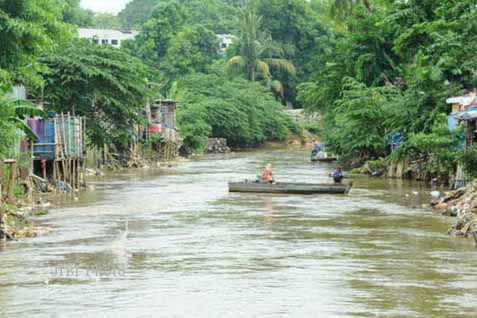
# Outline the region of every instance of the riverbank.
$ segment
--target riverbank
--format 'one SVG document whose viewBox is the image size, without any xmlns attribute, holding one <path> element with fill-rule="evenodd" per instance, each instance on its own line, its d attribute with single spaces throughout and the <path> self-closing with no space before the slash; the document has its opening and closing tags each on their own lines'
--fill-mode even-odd
<svg viewBox="0 0 477 318">
<path fill-rule="evenodd" d="M 53 229 L 47 226 L 40 226 L 36 225 L 32 218 L 48 214 L 49 203 L 43 203 L 41 200 L 36 203 L 32 204 L 33 203 L 18 202 L 14 204 L 2 204 L 0 207 L 0 240 L 4 240 L 8 241 L 34 237 L 45 234 L 51 233 Z"/>
<path fill-rule="evenodd" d="M 464 188 L 460 188 L 453 191 L 447 192 L 443 195 L 438 195 L 438 192 L 433 193 L 436 197 L 431 203 L 435 210 L 442 214 L 447 216 L 456 217 L 455 223 L 449 231 L 449 234 L 460 237 L 471 238 L 474 240 L 477 247 L 477 180 L 475 180 Z"/>
<path fill-rule="evenodd" d="M 477 255 L 471 242 L 449 238 L 445 233 L 451 222 L 429 210 L 416 209 L 428 201 L 429 189 L 421 184 L 406 181 L 359 177 L 349 196 L 308 196 L 228 194 L 227 181 L 250 179 L 267 162 L 272 162 L 277 178 L 289 181 L 312 180 L 319 183 L 329 181 L 328 174 L 333 165 L 328 163 L 310 164 L 307 149 L 252 150 L 242 153 L 210 155 L 191 159 L 163 172 L 158 169 L 133 169 L 90 179 L 88 183 L 96 189 L 79 193 L 79 200 L 55 205 L 41 221 L 57 230 L 41 237 L 0 245 L 2 264 L 0 276 L 0 317 L 30 317 L 33 313 L 46 317 L 77 312 L 95 317 L 150 316 L 163 312 L 180 317 L 207 316 L 226 317 L 313 317 L 318 309 L 325 317 L 338 318 L 363 315 L 363 308 L 393 316 L 397 311 L 406 313 L 406 317 L 473 317 L 476 298 L 474 276 Z M 255 302 L 264 295 L 274 295 L 266 302 Z M 417 301 L 425 294 L 429 302 Z M 398 300 L 395 295 L 406 295 Z M 57 302 L 59 294 L 64 301 Z"/>
</svg>

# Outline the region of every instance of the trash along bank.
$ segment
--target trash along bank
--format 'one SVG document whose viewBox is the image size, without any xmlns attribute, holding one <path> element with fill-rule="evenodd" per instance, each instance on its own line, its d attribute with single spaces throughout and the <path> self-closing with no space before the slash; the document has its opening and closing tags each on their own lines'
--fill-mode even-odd
<svg viewBox="0 0 477 318">
<path fill-rule="evenodd" d="M 477 248 L 477 179 L 465 186 L 453 191 L 447 192 L 442 195 L 438 191 L 433 192 L 434 198 L 431 203 L 435 210 L 439 211 L 443 215 L 454 217 L 456 217 L 456 222 L 449 230 L 449 234 L 460 237 L 471 238 L 475 241 Z"/>
</svg>

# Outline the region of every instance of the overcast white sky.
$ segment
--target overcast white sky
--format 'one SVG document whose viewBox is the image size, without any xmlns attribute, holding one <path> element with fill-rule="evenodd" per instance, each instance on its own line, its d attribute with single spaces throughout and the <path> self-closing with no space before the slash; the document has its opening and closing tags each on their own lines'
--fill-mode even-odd
<svg viewBox="0 0 477 318">
<path fill-rule="evenodd" d="M 131 1 L 132 0 L 81 0 L 81 4 L 83 8 L 89 9 L 94 11 L 97 12 L 104 12 L 113 13 L 115 14 L 119 12 L 125 7 L 127 3 Z"/>
</svg>

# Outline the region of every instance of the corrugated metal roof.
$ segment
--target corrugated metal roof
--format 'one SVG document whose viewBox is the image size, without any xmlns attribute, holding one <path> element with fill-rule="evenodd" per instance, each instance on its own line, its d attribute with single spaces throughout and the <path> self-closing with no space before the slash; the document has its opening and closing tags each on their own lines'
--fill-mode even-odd
<svg viewBox="0 0 477 318">
<path fill-rule="evenodd" d="M 463 96 L 459 97 L 452 97 L 447 99 L 446 102 L 448 104 L 460 104 L 466 106 L 464 105 L 469 105 L 473 102 L 476 97 L 466 96 Z"/>
<path fill-rule="evenodd" d="M 449 115 L 459 120 L 472 120 L 477 119 L 477 111 L 468 111 L 466 112 L 453 113 Z"/>
</svg>

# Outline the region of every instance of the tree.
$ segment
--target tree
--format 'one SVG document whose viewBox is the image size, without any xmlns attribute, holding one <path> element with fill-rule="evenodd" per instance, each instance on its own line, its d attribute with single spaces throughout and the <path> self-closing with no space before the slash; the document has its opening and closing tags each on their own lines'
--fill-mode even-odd
<svg viewBox="0 0 477 318">
<path fill-rule="evenodd" d="M 90 27 L 94 25 L 94 14 L 91 10 L 87 10 L 83 9 L 80 5 L 80 0 L 65 0 L 65 6 L 63 14 L 64 21 L 71 24 L 82 27 Z"/>
<path fill-rule="evenodd" d="M 278 80 L 284 85 L 286 94 L 285 99 L 299 106 L 296 102 L 296 86 L 302 82 L 308 81 L 311 74 L 316 70 L 322 67 L 320 60 L 320 56 L 329 53 L 332 47 L 333 35 L 330 27 L 323 22 L 323 14 L 320 16 L 318 12 L 314 10 L 310 2 L 303 0 L 261 0 L 256 2 L 256 9 L 258 14 L 263 17 L 263 27 L 265 31 L 269 32 L 274 41 L 280 44 L 283 49 L 283 58 L 285 58 L 295 65 L 297 69 L 296 75 L 291 75 L 285 72 L 275 71 L 274 78 Z"/>
<path fill-rule="evenodd" d="M 92 144 L 99 147 L 108 144 L 125 145 L 134 134 L 135 125 L 141 122 L 141 113 L 146 104 L 148 93 L 146 86 L 148 73 L 147 67 L 139 60 L 120 50 L 107 46 L 102 46 L 83 41 L 75 41 L 68 46 L 46 56 L 42 61 L 49 67 L 50 71 L 43 74 L 46 80 L 45 91 L 45 98 L 50 101 L 49 109 L 58 112 L 70 112 L 87 118 L 87 133 Z"/>
<path fill-rule="evenodd" d="M 121 25 L 124 29 L 139 29 L 149 18 L 154 10 L 154 7 L 159 4 L 162 0 L 134 0 L 129 2 L 126 6 L 118 15 L 119 20 Z"/>
<path fill-rule="evenodd" d="M 171 1 L 166 3 L 161 3 L 156 7 L 151 16 L 144 24 L 142 28 L 142 32 L 138 35 L 134 41 L 129 41 L 124 44 L 124 49 L 133 55 L 138 57 L 151 66 L 158 66 L 167 53 L 171 40 L 181 30 L 185 23 L 187 12 L 185 8 L 176 1 Z"/>
<path fill-rule="evenodd" d="M 267 88 L 259 83 L 237 78 L 232 80 L 227 80 L 225 74 L 193 74 L 182 78 L 177 85 L 182 97 L 182 104 L 178 111 L 179 126 L 185 140 L 197 141 L 199 136 L 193 134 L 197 132 L 190 129 L 190 117 L 201 118 L 200 128 L 210 127 L 210 130 L 202 129 L 202 133 L 210 133 L 210 137 L 217 137 L 226 138 L 229 144 L 234 147 L 251 147 L 256 146 L 266 141 L 283 140 L 292 133 L 296 135 L 300 132 L 295 122 L 283 111 L 283 107 L 275 100 Z M 185 132 L 183 127 L 188 128 Z"/>
<path fill-rule="evenodd" d="M 120 29 L 120 24 L 117 16 L 113 14 L 107 13 L 96 13 L 93 19 L 93 23 L 94 27 L 101 29 Z"/>
<path fill-rule="evenodd" d="M 334 16 L 339 17 L 341 18 L 351 14 L 357 6 L 362 5 L 366 8 L 369 13 L 372 9 L 371 4 L 369 0 L 332 0 L 330 8 L 331 8 L 331 14 Z"/>
<path fill-rule="evenodd" d="M 42 65 L 38 63 L 37 58 L 44 53 L 55 49 L 60 43 L 64 43 L 68 38 L 72 36 L 72 31 L 68 25 L 63 22 L 63 15 L 61 3 L 57 0 L 17 0 L 13 1 L 0 1 L 0 78 L 4 81 L 26 82 L 31 84 L 40 85 L 41 79 L 37 75 L 38 71 L 42 69 Z"/>
<path fill-rule="evenodd" d="M 241 13 L 241 33 L 239 47 L 239 54 L 229 59 L 228 66 L 231 71 L 245 72 L 247 78 L 253 82 L 257 79 L 257 74 L 270 83 L 272 79 L 272 69 L 279 70 L 291 74 L 295 74 L 296 70 L 293 64 L 287 60 L 282 58 L 283 50 L 280 46 L 273 42 L 270 35 L 262 30 L 262 17 L 257 15 L 253 10 L 243 10 Z M 274 82 L 275 90 L 279 91 L 283 94 L 282 84 Z"/>
<path fill-rule="evenodd" d="M 193 29 L 189 27 L 184 28 L 172 39 L 166 55 L 163 60 L 160 66 L 160 70 L 164 73 L 167 81 L 173 81 L 187 74 L 200 72 L 207 73 L 210 66 L 218 56 L 219 46 L 217 36 L 211 31 L 199 24 Z"/>
</svg>

